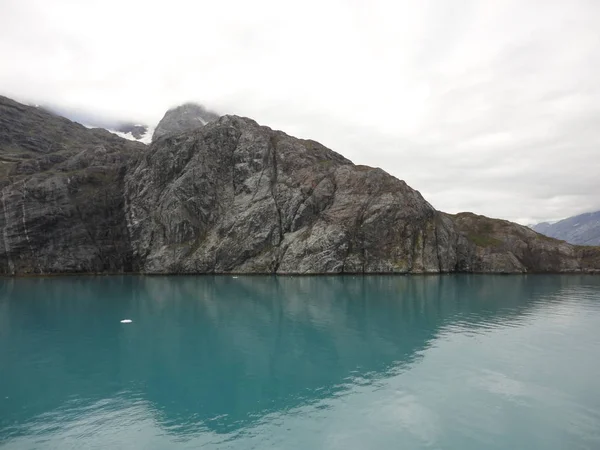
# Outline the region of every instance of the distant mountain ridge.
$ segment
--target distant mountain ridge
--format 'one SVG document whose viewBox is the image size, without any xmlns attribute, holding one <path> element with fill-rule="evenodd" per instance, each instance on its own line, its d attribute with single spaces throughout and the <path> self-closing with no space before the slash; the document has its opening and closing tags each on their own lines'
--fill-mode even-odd
<svg viewBox="0 0 600 450">
<path fill-rule="evenodd" d="M 145 125 L 139 124 L 125 123 L 113 128 L 104 128 L 108 131 L 121 137 L 129 140 L 136 141 L 146 144 L 151 144 L 152 136 L 154 131 L 154 127 L 149 127 Z"/>
<path fill-rule="evenodd" d="M 537 232 L 553 238 L 563 240 L 569 243 L 577 245 L 588 245 L 595 246 L 600 245 L 600 211 L 597 211 L 573 216 L 553 223 L 549 222 L 544 222 L 529 226 Z"/>
</svg>

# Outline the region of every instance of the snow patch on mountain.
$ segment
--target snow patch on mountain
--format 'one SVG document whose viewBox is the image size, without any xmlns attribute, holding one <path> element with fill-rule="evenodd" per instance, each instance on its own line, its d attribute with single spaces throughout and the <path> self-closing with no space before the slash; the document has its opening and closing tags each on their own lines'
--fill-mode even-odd
<svg viewBox="0 0 600 450">
<path fill-rule="evenodd" d="M 154 134 L 155 127 L 146 127 L 145 133 L 139 137 L 134 136 L 131 132 L 124 132 L 111 129 L 106 130 L 118 136 L 128 140 L 140 142 L 148 145 L 151 143 L 153 132 Z"/>
</svg>

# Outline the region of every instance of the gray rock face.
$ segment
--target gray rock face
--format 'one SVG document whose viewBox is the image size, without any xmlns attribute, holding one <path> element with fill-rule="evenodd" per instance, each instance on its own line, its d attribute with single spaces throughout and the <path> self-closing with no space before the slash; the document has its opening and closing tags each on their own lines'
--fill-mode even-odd
<svg viewBox="0 0 600 450">
<path fill-rule="evenodd" d="M 542 272 L 600 272 L 600 248 L 575 246 L 545 236 L 534 231 L 527 227 L 506 221 L 488 218 L 470 213 L 462 213 L 450 216 L 458 229 L 469 241 L 476 244 L 475 254 L 470 255 L 471 267 L 473 271 L 486 273 L 493 272 L 509 273 Z"/>
<path fill-rule="evenodd" d="M 165 135 L 182 133 L 182 132 L 199 128 L 218 119 L 219 115 L 206 109 L 201 105 L 193 103 L 188 103 L 169 110 L 158 124 L 152 137 L 152 142 Z"/>
<path fill-rule="evenodd" d="M 475 216 L 470 220 L 437 212 L 417 191 L 380 169 L 354 165 L 340 155 L 313 141 L 300 140 L 259 125 L 252 120 L 233 116 L 225 117 L 194 131 L 162 139 L 154 143 L 139 164 L 127 174 L 125 181 L 127 220 L 135 259 L 145 273 L 228 273 L 415 273 L 461 271 L 505 272 L 552 271 L 577 271 L 591 269 L 576 248 L 553 240 L 542 239 L 537 233 L 515 224 Z M 483 238 L 469 231 L 473 227 Z"/>
<path fill-rule="evenodd" d="M 536 231 L 550 237 L 566 241 L 572 244 L 581 245 L 591 245 L 596 246 L 600 245 L 600 211 L 587 213 L 565 219 L 555 223 L 544 222 L 530 227 Z"/>
<path fill-rule="evenodd" d="M 128 224 L 135 256 L 144 272 L 275 272 L 279 273 L 400 272 L 431 272 L 456 270 L 458 262 L 457 252 L 467 251 L 468 241 L 456 233 L 450 220 L 439 214 L 415 191 L 380 169 L 354 165 L 347 159 L 315 142 L 296 139 L 240 117 L 226 116 L 193 132 L 162 139 L 154 144 L 136 168 L 127 174 L 125 185 Z"/>
<path fill-rule="evenodd" d="M 135 270 L 124 213 L 123 188 L 124 169 L 128 160 L 144 149 L 144 145 L 122 139 L 104 130 L 91 130 L 40 109 L 25 106 L 0 96 L 0 274 L 22 274 L 68 272 L 125 272 Z"/>
<path fill-rule="evenodd" d="M 577 247 L 541 235 L 519 225 L 466 213 L 452 216 L 436 211 L 418 192 L 380 169 L 354 165 L 342 156 L 313 141 L 297 139 L 244 118 L 229 115 L 187 132 L 165 135 L 149 146 L 126 140 L 104 130 L 90 130 L 59 117 L 0 97 L 0 274 L 79 272 L 207 273 L 391 273 L 466 272 L 590 272 L 600 270 L 600 248 Z"/>
</svg>

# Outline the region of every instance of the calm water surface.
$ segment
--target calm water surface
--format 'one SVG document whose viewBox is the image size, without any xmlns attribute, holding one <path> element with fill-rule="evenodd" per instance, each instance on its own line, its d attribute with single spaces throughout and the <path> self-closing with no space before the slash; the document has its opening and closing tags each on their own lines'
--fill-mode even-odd
<svg viewBox="0 0 600 450">
<path fill-rule="evenodd" d="M 0 279 L 0 449 L 169 449 L 192 448 L 223 449 L 575 449 L 600 449 L 600 276 L 464 276 L 400 277 L 77 277 L 34 279 Z M 121 324 L 120 319 L 133 319 L 133 324 Z"/>
</svg>

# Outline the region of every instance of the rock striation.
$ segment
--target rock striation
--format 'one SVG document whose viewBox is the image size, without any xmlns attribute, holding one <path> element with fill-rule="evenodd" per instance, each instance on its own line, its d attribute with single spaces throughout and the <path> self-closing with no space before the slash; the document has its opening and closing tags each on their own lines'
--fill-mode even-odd
<svg viewBox="0 0 600 450">
<path fill-rule="evenodd" d="M 4 97 L 0 97 L 0 274 L 31 274 L 77 272 L 123 272 L 135 270 L 124 210 L 123 183 L 126 163 L 146 147 L 142 144 L 125 140 L 103 129 L 90 129 L 41 109 L 25 106 Z"/>
<path fill-rule="evenodd" d="M 250 119 L 225 115 L 219 120 L 194 131 L 163 139 L 155 143 L 125 179 L 127 218 L 134 255 L 142 271 L 149 273 L 224 273 L 427 273 L 460 271 L 475 272 L 572 272 L 593 270 L 588 257 L 575 247 L 549 239 L 519 225 L 468 214 L 453 216 L 438 212 L 414 189 L 380 169 L 355 165 L 340 155 L 313 141 L 297 139 L 258 124 Z"/>
<path fill-rule="evenodd" d="M 125 179 L 126 213 L 134 254 L 144 272 L 155 273 L 257 272 L 278 273 L 329 273 L 432 272 L 464 269 L 461 254 L 468 252 L 469 242 L 455 230 L 451 220 L 437 212 L 419 193 L 380 169 L 354 165 L 349 160 L 314 141 L 297 139 L 258 124 L 250 119 L 225 115 L 219 120 L 194 131 L 168 137 L 155 142 Z"/>
<path fill-rule="evenodd" d="M 491 273 L 495 272 L 504 273 L 550 272 L 560 273 L 565 272 L 600 272 L 600 247 L 575 246 L 540 234 L 525 226 L 503 220 L 493 219 L 471 213 L 461 213 L 456 215 L 449 215 L 458 229 L 468 240 L 476 245 L 475 252 L 471 257 L 471 268 L 474 272 Z"/>
<path fill-rule="evenodd" d="M 295 138 L 242 117 L 224 116 L 182 132 L 166 132 L 149 147 L 122 139 L 103 130 L 90 130 L 69 121 L 0 97 L 0 179 L 2 207 L 0 211 L 0 274 L 19 274 L 79 272 L 204 273 L 414 273 L 469 272 L 517 273 L 534 272 L 592 272 L 600 270 L 600 248 L 578 247 L 543 236 L 517 224 L 467 213 L 451 215 L 436 211 L 415 189 L 380 169 L 357 165 L 315 141 Z"/>
</svg>

